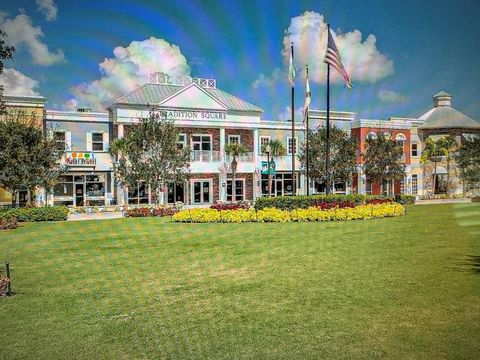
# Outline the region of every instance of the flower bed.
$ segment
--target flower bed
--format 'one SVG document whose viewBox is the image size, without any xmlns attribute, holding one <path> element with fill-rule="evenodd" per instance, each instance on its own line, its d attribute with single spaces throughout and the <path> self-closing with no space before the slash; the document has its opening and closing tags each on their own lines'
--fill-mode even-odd
<svg viewBox="0 0 480 360">
<path fill-rule="evenodd" d="M 375 204 L 361 205 L 354 207 L 333 208 L 325 209 L 318 207 L 311 207 L 304 209 L 285 210 L 276 208 L 266 208 L 259 210 L 250 209 L 226 210 L 207 209 L 201 208 L 185 210 L 180 211 L 173 215 L 173 220 L 177 222 L 210 223 L 225 222 L 223 223 L 262 222 L 323 221 L 348 220 L 358 220 L 398 216 L 405 214 L 405 208 L 403 205 L 394 203 L 385 203 L 383 204 Z"/>
<path fill-rule="evenodd" d="M 177 208 L 171 207 L 158 207 L 154 208 L 148 207 L 142 207 L 140 208 L 136 208 L 130 209 L 125 211 L 125 217 L 144 217 L 157 216 L 155 217 L 171 216 L 178 212 Z"/>
</svg>

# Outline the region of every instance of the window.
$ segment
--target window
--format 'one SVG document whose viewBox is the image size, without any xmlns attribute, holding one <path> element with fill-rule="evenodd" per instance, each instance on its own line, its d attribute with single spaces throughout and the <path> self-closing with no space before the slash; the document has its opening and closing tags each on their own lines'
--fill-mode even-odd
<svg viewBox="0 0 480 360">
<path fill-rule="evenodd" d="M 105 194 L 105 175 L 103 174 L 99 174 L 97 175 L 86 175 L 86 192 L 87 196 L 92 197 L 103 197 Z"/>
<path fill-rule="evenodd" d="M 413 157 L 417 157 L 418 155 L 418 144 L 416 142 L 412 142 L 411 147 L 411 156 Z"/>
<path fill-rule="evenodd" d="M 128 189 L 128 203 L 131 204 L 148 204 L 149 202 L 149 190 L 147 185 L 143 182 L 139 182 L 136 186 L 130 186 Z"/>
<path fill-rule="evenodd" d="M 194 151 L 210 151 L 212 150 L 211 141 L 211 136 L 209 135 L 192 135 L 192 147 Z"/>
<path fill-rule="evenodd" d="M 391 139 L 391 134 L 388 132 L 384 132 L 383 134 L 385 139 Z"/>
<path fill-rule="evenodd" d="M 266 145 L 270 143 L 270 136 L 261 136 L 260 139 L 260 154 L 264 154 L 265 153 L 264 150 L 266 146 Z"/>
<path fill-rule="evenodd" d="M 182 149 L 186 147 L 186 134 L 178 134 L 177 144 L 177 148 L 180 149 Z"/>
<path fill-rule="evenodd" d="M 369 132 L 366 137 L 367 140 L 371 139 L 372 140 L 376 139 L 377 137 L 376 133 L 374 132 Z"/>
<path fill-rule="evenodd" d="M 294 142 L 292 138 L 287 138 L 287 153 L 288 155 L 297 154 L 297 149 L 298 137 L 297 139 L 296 137 Z"/>
<path fill-rule="evenodd" d="M 92 133 L 92 150 L 95 151 L 102 151 L 104 150 L 103 141 L 103 133 Z"/>
<path fill-rule="evenodd" d="M 240 135 L 228 135 L 228 144 L 240 144 Z"/>
<path fill-rule="evenodd" d="M 417 195 L 418 193 L 418 175 L 414 174 L 412 174 L 411 182 L 412 188 L 412 195 Z"/>
<path fill-rule="evenodd" d="M 398 146 L 403 149 L 404 148 L 404 144 L 406 140 L 406 136 L 400 133 L 401 134 L 397 134 L 395 140 Z"/>
<path fill-rule="evenodd" d="M 405 182 L 403 177 L 401 180 L 400 178 L 400 194 L 405 194 Z"/>
<path fill-rule="evenodd" d="M 243 179 L 236 179 L 235 182 L 235 200 L 236 202 L 240 201 L 244 201 L 245 199 L 244 190 L 245 192 L 245 180 Z M 230 179 L 228 180 L 227 181 L 227 201 L 231 201 L 233 200 L 232 195 L 232 180 Z"/>
<path fill-rule="evenodd" d="M 191 180 L 191 204 L 198 204 L 211 203 L 212 199 L 211 193 L 212 187 L 212 180 Z"/>
<path fill-rule="evenodd" d="M 53 134 L 53 138 L 55 142 L 56 148 L 58 150 L 65 151 L 66 149 L 66 133 L 63 131 L 55 131 Z"/>
<path fill-rule="evenodd" d="M 372 184 L 371 180 L 367 179 L 366 180 L 366 194 L 372 194 Z"/>
</svg>

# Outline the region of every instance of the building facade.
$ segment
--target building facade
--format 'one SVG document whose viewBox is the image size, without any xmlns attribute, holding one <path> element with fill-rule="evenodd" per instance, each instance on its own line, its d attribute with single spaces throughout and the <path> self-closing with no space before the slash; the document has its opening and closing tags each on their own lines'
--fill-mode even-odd
<svg viewBox="0 0 480 360">
<path fill-rule="evenodd" d="M 297 155 L 305 136 L 305 124 L 297 120 L 295 138 L 292 138 L 292 123 L 288 121 L 272 121 L 262 119 L 262 109 L 217 88 L 216 80 L 186 77 L 174 77 L 159 73 L 151 75 L 147 83 L 136 90 L 119 98 L 103 113 L 92 112 L 84 108 L 77 111 L 58 111 L 42 109 L 45 130 L 65 152 L 62 162 L 68 169 L 50 194 L 44 194 L 44 201 L 50 204 L 61 204 L 73 206 L 84 206 L 118 204 L 140 205 L 154 203 L 156 197 L 144 183 L 128 188 L 115 181 L 113 162 L 108 150 L 111 139 L 121 138 L 144 118 L 148 117 L 151 106 L 174 122 L 179 131 L 177 146 L 191 149 L 190 175 L 188 180 L 180 184 L 168 184 L 164 191 L 162 203 L 181 203 L 191 206 L 207 206 L 218 202 L 253 201 L 260 196 L 281 196 L 308 193 L 313 194 L 326 192 L 324 184 L 311 181 L 308 185 Z M 448 167 L 450 195 L 462 195 L 465 190 L 458 176 L 458 171 L 453 160 L 442 157 L 436 165 L 436 174 L 430 162 L 422 163 L 421 156 L 425 140 L 429 137 L 435 139 L 447 135 L 453 135 L 459 145 L 464 137 L 480 135 L 480 123 L 451 108 L 451 96 L 443 92 L 433 96 L 434 106 L 430 111 L 418 118 L 392 117 L 386 120 L 358 119 L 356 113 L 335 111 L 330 112 L 331 124 L 352 134 L 358 141 L 357 171 L 350 182 L 333 182 L 333 193 L 394 194 L 412 194 L 420 197 L 445 193 L 446 172 Z M 382 133 L 395 140 L 402 149 L 406 173 L 405 179 L 379 184 L 371 181 L 364 174 L 361 154 L 365 151 L 366 139 Z M 266 171 L 267 157 L 263 152 L 264 146 L 275 139 L 286 148 L 286 156 L 270 156 L 275 172 L 269 176 Z M 231 159 L 225 152 L 225 146 L 230 143 L 242 143 L 247 149 L 248 153 L 237 158 L 238 165 L 234 185 L 232 181 Z M 310 110 L 309 122 L 311 129 L 326 125 L 326 111 Z M 292 156 L 295 156 L 295 183 L 292 177 Z M 437 185 L 432 189 L 434 176 Z"/>
</svg>

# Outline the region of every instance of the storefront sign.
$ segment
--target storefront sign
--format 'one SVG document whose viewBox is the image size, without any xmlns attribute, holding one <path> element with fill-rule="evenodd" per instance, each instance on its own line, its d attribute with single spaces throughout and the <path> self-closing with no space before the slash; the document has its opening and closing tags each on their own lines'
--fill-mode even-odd
<svg viewBox="0 0 480 360">
<path fill-rule="evenodd" d="M 275 175 L 276 173 L 276 169 L 275 171 L 276 164 L 274 161 L 270 161 L 270 172 L 268 172 L 268 166 L 267 161 L 262 161 L 262 174 L 266 174 L 270 173 L 270 175 Z"/>
<path fill-rule="evenodd" d="M 199 111 L 177 110 L 160 110 L 160 116 L 169 119 L 191 119 L 200 120 L 204 119 L 215 120 L 226 120 L 226 113 L 207 111 Z"/>
<path fill-rule="evenodd" d="M 95 166 L 96 164 L 96 160 L 94 156 L 94 153 L 90 152 L 70 152 L 66 154 L 65 164 L 71 166 Z"/>
</svg>

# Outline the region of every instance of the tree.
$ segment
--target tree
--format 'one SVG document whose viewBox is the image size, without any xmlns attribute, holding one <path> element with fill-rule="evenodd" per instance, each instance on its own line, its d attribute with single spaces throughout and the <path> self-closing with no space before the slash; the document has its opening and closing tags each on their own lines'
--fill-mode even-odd
<svg viewBox="0 0 480 360">
<path fill-rule="evenodd" d="M 442 147 L 446 150 L 447 170 L 447 185 L 446 190 L 448 196 L 449 194 L 451 178 L 450 176 L 451 168 L 451 161 L 453 153 L 455 152 L 458 146 L 457 142 L 453 136 L 449 135 L 450 136 L 443 137 L 439 139 L 441 146 Z"/>
<path fill-rule="evenodd" d="M 7 36 L 5 32 L 4 31 L 0 29 L 0 76 L 3 72 L 4 64 L 3 65 L 3 60 L 12 59 L 15 49 L 13 46 L 7 46 L 5 40 L 4 40 Z M 0 84 L 0 115 L 5 113 L 5 106 L 2 99 L 3 93 L 3 85 Z"/>
<path fill-rule="evenodd" d="M 338 181 L 347 182 L 351 179 L 356 170 L 357 140 L 350 134 L 333 125 L 330 129 L 330 156 L 329 177 L 330 181 L 334 179 Z M 319 182 L 323 182 L 327 179 L 325 165 L 325 159 L 326 127 L 319 127 L 313 130 L 308 129 L 308 140 L 309 150 L 308 154 L 309 176 L 312 180 Z M 306 169 L 307 160 L 306 147 L 306 141 L 301 147 L 299 154 L 299 158 L 302 168 Z M 326 186 L 331 186 L 331 184 L 326 184 Z"/>
<path fill-rule="evenodd" d="M 441 156 L 448 156 L 448 151 L 446 147 L 446 142 L 441 138 L 436 141 L 429 137 L 426 139 L 423 151 L 422 150 L 421 161 L 424 164 L 428 162 L 428 161 L 433 162 L 434 166 L 434 170 L 432 174 L 432 192 L 435 192 L 436 183 L 437 163 L 441 161 Z"/>
<path fill-rule="evenodd" d="M 400 180 L 406 176 L 405 169 L 405 165 L 402 160 L 403 154 L 403 147 L 399 146 L 395 141 L 384 134 L 378 132 L 375 137 L 371 137 L 366 139 L 366 150 L 363 155 L 364 171 L 367 177 L 372 181 L 381 184 L 383 194 L 383 182 L 386 181 Z"/>
<path fill-rule="evenodd" d="M 248 149 L 246 147 L 241 144 L 235 143 L 230 143 L 225 146 L 225 152 L 227 155 L 232 157 L 231 165 L 232 177 L 232 202 L 236 202 L 236 186 L 235 184 L 237 168 L 237 160 L 236 162 L 237 157 L 241 156 L 247 153 Z"/>
<path fill-rule="evenodd" d="M 20 190 L 27 190 L 31 195 L 36 187 L 42 187 L 48 190 L 52 187 L 56 179 L 60 174 L 64 172 L 64 168 L 60 163 L 60 159 L 65 151 L 58 149 L 54 140 L 46 137 L 42 129 L 38 127 L 38 120 L 33 116 L 28 115 L 21 111 L 6 114 L 4 121 L 0 122 L 0 184 L 12 194 L 12 205 L 15 205 L 18 194 Z M 31 203 L 31 196 L 28 201 Z"/>
<path fill-rule="evenodd" d="M 455 155 L 453 156 L 458 165 L 460 169 L 460 177 L 466 184 L 470 188 L 476 189 L 480 189 L 480 137 L 476 137 L 468 138 L 464 138 L 461 145 Z"/>
<path fill-rule="evenodd" d="M 177 142 L 179 133 L 172 120 L 166 118 L 157 109 L 151 108 L 148 118 L 144 119 L 130 132 L 124 138 L 114 140 L 111 145 L 110 152 L 115 161 L 114 170 L 117 180 L 121 180 L 123 186 L 137 186 L 139 182 L 145 182 L 156 195 L 156 204 L 162 202 L 164 189 L 170 183 L 180 183 L 186 180 L 189 175 L 190 149 L 186 148 L 179 148 Z"/>
<path fill-rule="evenodd" d="M 271 162 L 270 157 L 273 159 L 286 155 L 287 151 L 283 143 L 279 140 L 270 140 L 268 143 L 269 149 L 270 147 L 270 152 L 268 157 L 269 164 L 267 164 L 268 190 L 268 195 L 270 198 L 271 194 L 272 185 Z M 261 150 L 262 155 L 267 155 L 266 149 L 265 145 Z"/>
</svg>

